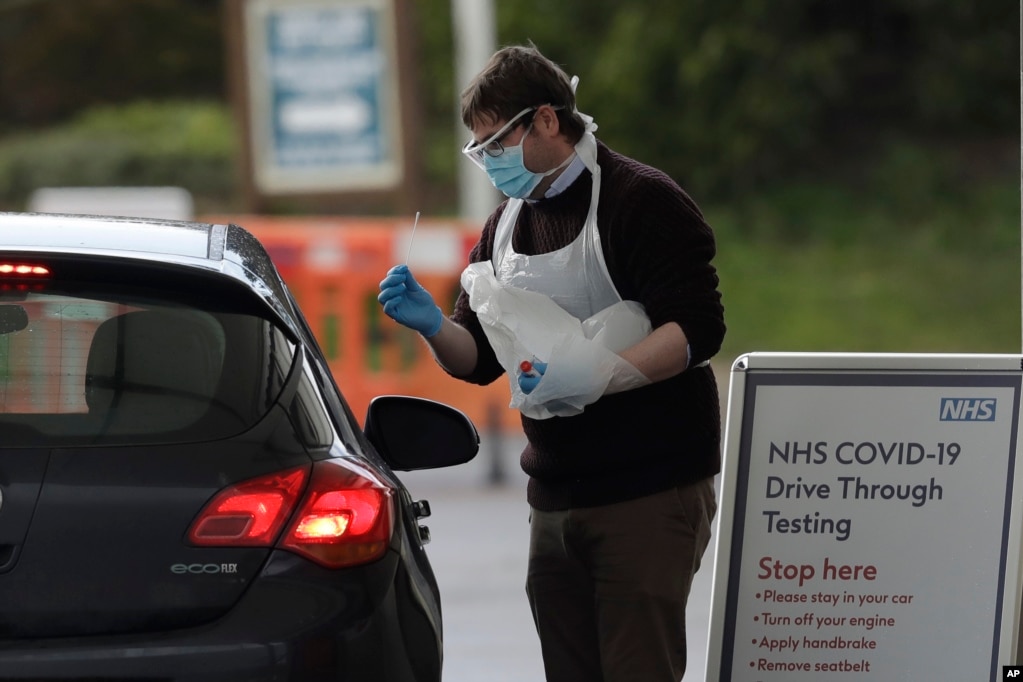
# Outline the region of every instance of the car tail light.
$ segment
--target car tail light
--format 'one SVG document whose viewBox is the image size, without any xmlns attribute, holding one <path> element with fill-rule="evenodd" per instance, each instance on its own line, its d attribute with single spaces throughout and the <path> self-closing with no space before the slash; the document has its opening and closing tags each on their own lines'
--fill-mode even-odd
<svg viewBox="0 0 1023 682">
<path fill-rule="evenodd" d="M 300 467 L 242 482 L 224 489 L 208 503 L 190 529 L 189 538 L 194 544 L 205 546 L 271 546 L 296 505 L 308 476 L 308 467 Z"/>
<path fill-rule="evenodd" d="M 351 464 L 335 460 L 325 460 L 314 465 L 309 488 L 298 512 L 292 521 L 279 545 L 329 568 L 338 568 L 371 562 L 381 557 L 389 546 L 393 528 L 393 490 L 380 482 L 351 468 Z"/>
<path fill-rule="evenodd" d="M 202 546 L 273 546 L 288 518 L 292 519 L 278 546 L 310 559 L 328 568 L 337 568 L 371 562 L 381 557 L 390 543 L 393 528 L 392 489 L 353 468 L 351 464 L 337 460 L 326 460 L 309 467 L 301 467 L 263 476 L 233 485 L 221 491 L 208 503 L 191 527 L 188 536 L 191 543 Z"/>
</svg>

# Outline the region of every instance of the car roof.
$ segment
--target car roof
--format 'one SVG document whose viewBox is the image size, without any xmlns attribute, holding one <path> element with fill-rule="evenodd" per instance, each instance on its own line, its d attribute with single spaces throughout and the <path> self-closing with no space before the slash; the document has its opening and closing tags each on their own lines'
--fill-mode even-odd
<svg viewBox="0 0 1023 682">
<path fill-rule="evenodd" d="M 157 262 L 161 264 L 202 270 L 230 277 L 254 291 L 297 336 L 302 336 L 298 318 L 285 285 L 262 244 L 249 232 L 237 225 L 185 221 L 106 216 L 0 212 L 0 252 L 54 254 Z"/>
</svg>

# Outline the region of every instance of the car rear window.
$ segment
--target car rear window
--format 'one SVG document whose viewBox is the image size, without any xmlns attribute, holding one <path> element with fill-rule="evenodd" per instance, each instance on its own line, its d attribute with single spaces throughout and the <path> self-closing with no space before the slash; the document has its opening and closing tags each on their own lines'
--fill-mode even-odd
<svg viewBox="0 0 1023 682">
<path fill-rule="evenodd" d="M 171 289 L 163 296 L 160 287 L 129 285 L 117 278 L 109 282 L 55 281 L 31 291 L 0 291 L 0 446 L 81 446 L 117 443 L 170 443 L 226 438 L 251 428 L 275 402 L 294 360 L 296 346 L 274 322 L 258 313 L 258 306 L 233 304 L 238 294 L 219 296 L 209 289 L 201 296 Z"/>
</svg>

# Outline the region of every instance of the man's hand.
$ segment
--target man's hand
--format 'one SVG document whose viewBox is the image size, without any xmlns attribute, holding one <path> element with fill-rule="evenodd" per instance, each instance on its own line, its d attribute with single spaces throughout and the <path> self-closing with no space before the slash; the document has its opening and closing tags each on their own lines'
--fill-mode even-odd
<svg viewBox="0 0 1023 682">
<path fill-rule="evenodd" d="M 443 315 L 430 293 L 415 280 L 407 265 L 393 266 L 380 283 L 380 293 L 377 299 L 383 307 L 384 313 L 399 323 L 418 332 L 429 339 L 440 331 L 443 320 Z"/>
<path fill-rule="evenodd" d="M 520 366 L 520 370 L 518 376 L 518 384 L 523 393 L 527 395 L 533 391 L 539 383 L 547 369 L 547 363 L 534 360 L 535 361 L 524 361 Z"/>
</svg>

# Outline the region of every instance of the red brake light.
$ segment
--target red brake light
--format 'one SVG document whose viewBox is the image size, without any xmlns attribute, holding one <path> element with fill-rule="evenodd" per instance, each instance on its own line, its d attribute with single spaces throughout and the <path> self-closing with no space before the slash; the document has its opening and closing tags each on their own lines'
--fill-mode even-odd
<svg viewBox="0 0 1023 682">
<path fill-rule="evenodd" d="M 326 460 L 315 464 L 307 493 L 300 509 L 279 545 L 329 568 L 338 568 L 371 562 L 382 557 L 390 543 L 393 528 L 392 489 L 350 468 L 352 464 L 333 460 Z"/>
<path fill-rule="evenodd" d="M 25 263 L 16 263 L 0 262 L 0 275 L 12 275 L 20 277 L 44 277 L 50 275 L 50 270 L 46 267 L 41 265 Z"/>
<path fill-rule="evenodd" d="M 206 546 L 271 546 L 296 505 L 308 475 L 308 467 L 299 467 L 242 482 L 224 489 L 208 503 L 189 531 L 189 538 L 194 544 Z"/>
<path fill-rule="evenodd" d="M 189 530 L 188 537 L 193 544 L 204 546 L 272 546 L 285 523 L 299 507 L 278 546 L 310 559 L 328 568 L 338 568 L 366 563 L 379 559 L 389 546 L 393 529 L 392 489 L 352 468 L 350 463 L 327 459 L 313 465 L 311 475 L 308 467 L 300 467 L 263 476 L 230 486 L 219 493 L 208 503 Z M 308 486 L 303 499 L 302 492 Z"/>
</svg>

